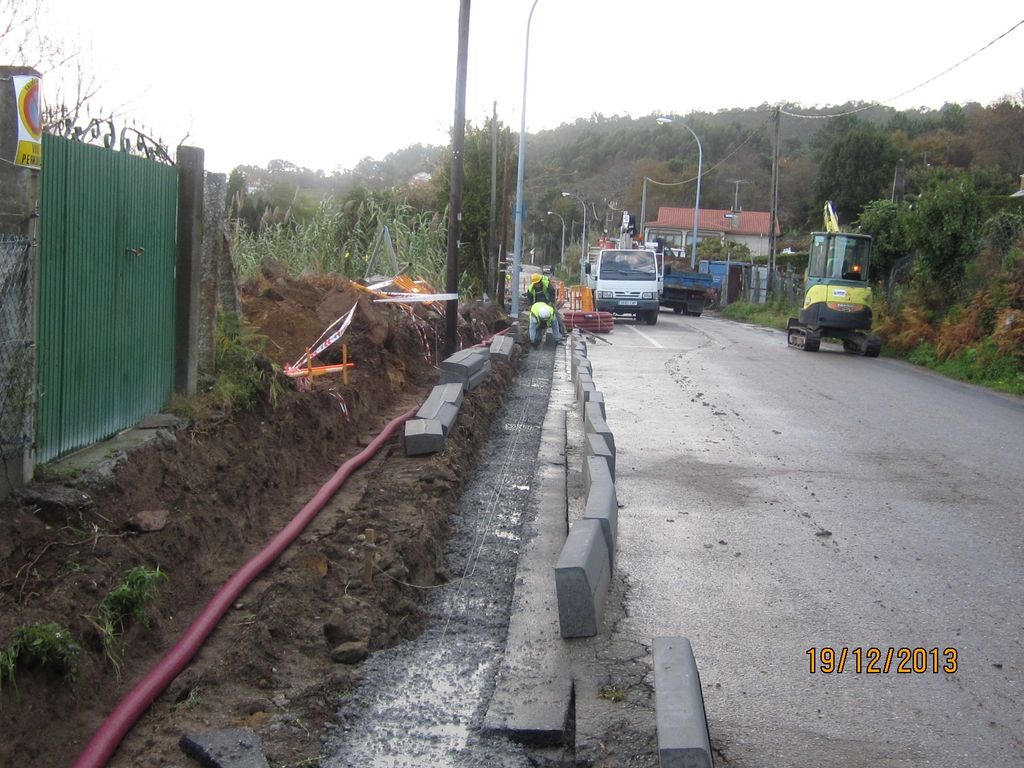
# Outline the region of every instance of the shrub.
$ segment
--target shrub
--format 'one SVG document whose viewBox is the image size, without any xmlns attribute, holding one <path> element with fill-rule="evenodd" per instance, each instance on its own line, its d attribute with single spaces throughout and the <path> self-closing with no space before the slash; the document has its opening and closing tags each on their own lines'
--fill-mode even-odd
<svg viewBox="0 0 1024 768">
<path fill-rule="evenodd" d="M 929 342 L 925 341 L 918 344 L 910 353 L 907 358 L 909 362 L 919 365 L 929 367 L 934 367 L 938 361 L 933 345 Z"/>
<path fill-rule="evenodd" d="M 924 310 L 917 307 L 906 306 L 897 315 L 885 317 L 875 328 L 876 333 L 885 340 L 886 346 L 897 352 L 907 353 L 926 343 L 934 352 L 934 345 L 936 338 L 936 333 Z"/>
<path fill-rule="evenodd" d="M 218 316 L 217 327 L 217 343 L 215 353 L 215 379 L 210 389 L 210 394 L 217 405 L 228 412 L 252 410 L 261 399 L 275 407 L 283 389 L 277 377 L 277 370 L 264 355 L 268 337 L 255 333 L 238 314 L 226 313 Z"/>
</svg>

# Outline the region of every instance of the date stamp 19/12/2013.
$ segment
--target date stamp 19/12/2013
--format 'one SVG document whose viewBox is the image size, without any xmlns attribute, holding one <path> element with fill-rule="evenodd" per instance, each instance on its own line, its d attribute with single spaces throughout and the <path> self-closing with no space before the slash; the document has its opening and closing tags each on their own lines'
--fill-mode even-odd
<svg viewBox="0 0 1024 768">
<path fill-rule="evenodd" d="M 840 674 L 844 672 L 852 672 L 856 674 L 937 674 L 941 673 L 952 674 L 958 672 L 959 654 L 955 647 L 896 647 L 822 646 L 808 648 L 806 654 L 809 658 L 809 673 L 814 674 Z"/>
</svg>

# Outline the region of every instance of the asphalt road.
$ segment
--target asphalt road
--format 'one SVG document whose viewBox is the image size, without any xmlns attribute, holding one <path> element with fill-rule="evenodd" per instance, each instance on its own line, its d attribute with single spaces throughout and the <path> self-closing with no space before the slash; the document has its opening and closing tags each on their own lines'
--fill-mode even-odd
<svg viewBox="0 0 1024 768">
<path fill-rule="evenodd" d="M 604 395 L 618 450 L 616 488 L 621 501 L 618 576 L 627 580 L 626 615 L 615 629 L 628 639 L 680 634 L 691 639 L 701 674 L 712 742 L 720 754 L 719 765 L 775 768 L 982 765 L 992 768 L 1024 765 L 1024 502 L 1024 401 L 951 381 L 901 362 L 854 357 L 827 343 L 818 354 L 787 349 L 784 334 L 709 317 L 691 318 L 663 312 L 656 327 L 621 320 L 606 343 L 589 344 L 596 385 Z M 821 648 L 845 655 L 843 672 L 823 673 Z M 905 655 L 909 672 L 896 672 Z"/>
</svg>

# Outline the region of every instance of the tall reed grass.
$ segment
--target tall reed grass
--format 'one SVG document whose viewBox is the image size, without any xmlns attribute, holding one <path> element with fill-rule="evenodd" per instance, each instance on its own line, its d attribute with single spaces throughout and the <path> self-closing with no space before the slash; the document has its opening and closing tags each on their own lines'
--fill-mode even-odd
<svg viewBox="0 0 1024 768">
<path fill-rule="evenodd" d="M 287 215 L 283 222 L 266 224 L 253 234 L 238 226 L 234 234 L 236 270 L 242 279 L 256 276 L 263 259 L 268 257 L 279 263 L 294 277 L 305 275 L 341 274 L 351 279 L 364 278 L 376 242 L 384 226 L 388 227 L 400 266 L 410 275 L 428 281 L 436 287 L 444 287 L 446 271 L 446 217 L 436 212 L 420 212 L 404 203 L 389 205 L 371 198 L 360 201 L 351 201 L 342 207 L 332 199 L 324 200 L 308 220 L 298 221 Z M 382 242 L 373 271 L 381 274 L 390 273 L 391 268 Z"/>
</svg>

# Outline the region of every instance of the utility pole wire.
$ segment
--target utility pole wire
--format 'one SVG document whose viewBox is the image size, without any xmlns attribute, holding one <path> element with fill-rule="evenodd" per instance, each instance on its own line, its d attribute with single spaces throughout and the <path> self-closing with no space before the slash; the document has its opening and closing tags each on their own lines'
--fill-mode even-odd
<svg viewBox="0 0 1024 768">
<path fill-rule="evenodd" d="M 702 171 L 700 175 L 702 179 L 733 157 L 738 151 L 750 141 L 773 119 L 774 108 L 766 120 L 755 128 L 738 144 L 726 155 L 713 165 L 707 169 Z M 697 180 L 697 175 L 688 179 L 676 182 L 659 182 L 652 178 L 647 177 L 648 182 L 660 186 L 679 186 L 685 184 L 691 183 Z"/>
<path fill-rule="evenodd" d="M 1011 33 L 1024 24 L 1024 18 L 1000 35 L 968 56 L 939 73 L 915 86 L 885 100 L 872 102 L 856 109 L 834 114 L 808 115 L 795 114 L 779 107 L 781 113 L 791 117 L 805 119 L 830 119 L 854 114 L 887 104 L 911 93 L 919 89 L 954 70 L 981 53 Z"/>
</svg>

